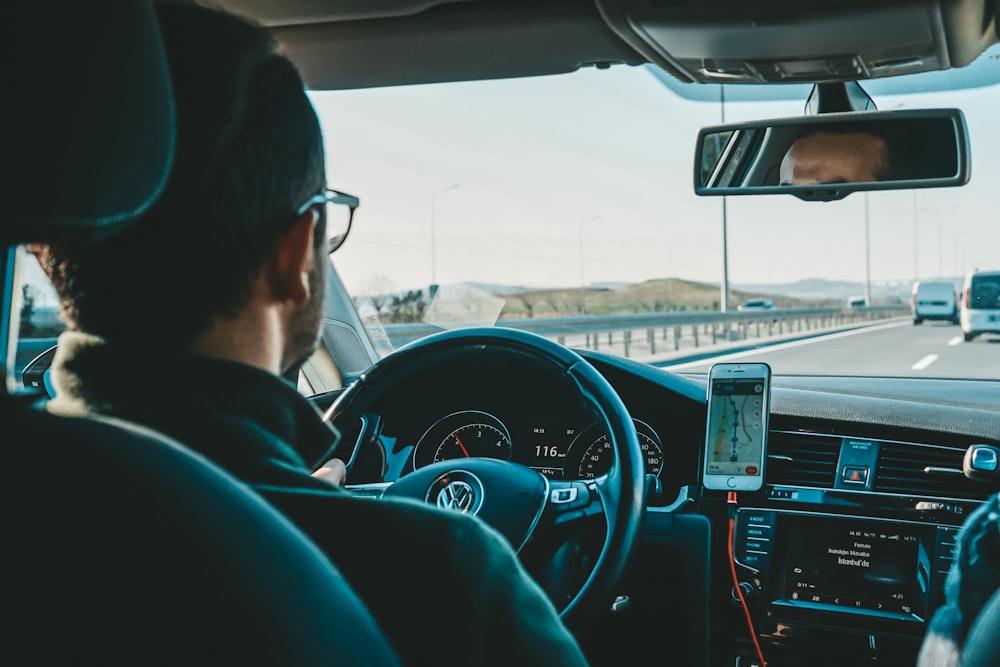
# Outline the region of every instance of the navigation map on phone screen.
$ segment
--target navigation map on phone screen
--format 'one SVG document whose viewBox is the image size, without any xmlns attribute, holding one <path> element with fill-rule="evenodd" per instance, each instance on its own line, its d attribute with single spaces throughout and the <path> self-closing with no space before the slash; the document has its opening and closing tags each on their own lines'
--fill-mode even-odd
<svg viewBox="0 0 1000 667">
<path fill-rule="evenodd" d="M 708 428 L 708 447 L 705 473 L 715 475 L 760 475 L 765 431 L 763 414 L 766 388 L 764 378 L 746 378 L 742 379 L 715 379 L 712 384 L 711 411 Z"/>
</svg>

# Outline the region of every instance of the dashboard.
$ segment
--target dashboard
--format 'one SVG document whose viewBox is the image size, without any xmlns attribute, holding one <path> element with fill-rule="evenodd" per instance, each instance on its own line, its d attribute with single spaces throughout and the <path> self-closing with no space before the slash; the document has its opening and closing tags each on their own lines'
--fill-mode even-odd
<svg viewBox="0 0 1000 667">
<path fill-rule="evenodd" d="M 613 643 L 601 632 L 582 640 L 597 662 L 621 660 L 621 645 L 655 635 L 669 648 L 670 664 L 733 665 L 736 657 L 752 660 L 753 650 L 731 573 L 729 549 L 764 652 L 771 664 L 868 664 L 875 659 L 913 664 L 930 617 L 940 604 L 958 527 L 998 486 L 971 480 L 961 474 L 965 452 L 972 444 L 1000 445 L 996 382 L 803 376 L 774 378 L 766 482 L 760 492 L 741 492 L 729 541 L 727 493 L 702 490 L 698 470 L 705 439 L 705 376 L 683 375 L 595 352 L 581 351 L 621 395 L 641 437 L 648 474 L 656 477 L 658 493 L 650 495 L 636 563 L 620 589 L 630 611 L 610 612 L 603 629 L 616 637 Z M 476 381 L 468 381 L 468 368 L 435 367 L 392 388 L 365 445 L 358 449 L 350 483 L 384 485 L 434 461 L 475 455 L 507 459 L 536 469 L 550 479 L 590 479 L 606 471 L 611 458 L 604 435 L 564 386 L 529 366 L 505 360 L 476 369 Z M 663 664 L 665 652 L 645 663 L 638 653 L 629 664 Z M 355 442 L 359 434 L 346 434 L 345 441 Z"/>
<path fill-rule="evenodd" d="M 470 382 L 467 367 L 451 369 L 439 366 L 393 387 L 367 417 L 372 423 L 364 424 L 365 443 L 356 444 L 362 432 L 345 433 L 341 441 L 357 447 L 356 452 L 339 452 L 344 459 L 353 458 L 349 482 L 356 485 L 390 483 L 433 462 L 470 456 L 508 460 L 533 468 L 552 480 L 590 480 L 609 471 L 614 456 L 606 435 L 595 418 L 580 403 L 566 383 L 525 361 L 514 358 L 489 362 L 477 369 L 476 378 Z M 642 447 L 647 476 L 654 478 L 664 501 L 674 498 L 696 465 L 697 441 L 704 425 L 690 419 L 690 409 L 697 409 L 697 403 L 650 404 L 647 411 L 636 400 L 629 408 Z"/>
<path fill-rule="evenodd" d="M 1000 482 L 975 481 L 963 475 L 963 461 L 971 446 L 1000 447 L 999 384 L 991 381 L 819 376 L 774 376 L 765 486 L 758 492 L 740 492 L 729 534 L 730 503 L 725 492 L 703 490 L 698 470 L 704 445 L 706 377 L 679 374 L 597 352 L 580 351 L 621 395 L 640 437 L 648 479 L 655 479 L 634 564 L 620 586 L 620 602 L 592 635 L 580 638 L 595 663 L 663 664 L 752 665 L 754 653 L 738 594 L 742 593 L 769 664 L 812 665 L 913 664 L 931 616 L 943 600 L 943 584 L 953 558 L 957 532 L 965 518 L 1000 487 Z M 588 480 L 606 473 L 613 459 L 605 434 L 566 384 L 523 359 L 498 358 L 481 360 L 472 373 L 464 364 L 439 364 L 414 374 L 392 387 L 361 421 L 356 432 L 344 432 L 337 455 L 351 462 L 347 486 L 362 494 L 368 488 L 382 489 L 417 469 L 437 461 L 467 457 L 499 458 L 531 467 L 551 480 Z M 48 359 L 42 356 L 25 371 L 25 381 L 41 386 Z M 313 397 L 320 410 L 330 405 L 337 393 Z M 655 636 L 662 651 L 624 650 L 646 645 Z"/>
</svg>

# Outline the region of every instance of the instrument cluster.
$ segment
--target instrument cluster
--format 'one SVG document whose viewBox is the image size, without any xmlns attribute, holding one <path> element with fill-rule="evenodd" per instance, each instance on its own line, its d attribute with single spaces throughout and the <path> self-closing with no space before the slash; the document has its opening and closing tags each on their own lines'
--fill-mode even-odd
<svg viewBox="0 0 1000 667">
<path fill-rule="evenodd" d="M 597 421 L 584 425 L 574 424 L 551 418 L 527 420 L 507 423 L 491 413 L 475 410 L 463 410 L 446 415 L 429 427 L 419 439 L 413 453 L 413 467 L 419 468 L 434 462 L 467 457 L 486 457 L 512 461 L 532 468 L 552 479 L 592 479 L 608 472 L 615 457 L 606 432 Z M 645 422 L 633 419 L 645 458 L 646 473 L 658 476 L 663 468 L 663 443 L 658 434 Z"/>
</svg>

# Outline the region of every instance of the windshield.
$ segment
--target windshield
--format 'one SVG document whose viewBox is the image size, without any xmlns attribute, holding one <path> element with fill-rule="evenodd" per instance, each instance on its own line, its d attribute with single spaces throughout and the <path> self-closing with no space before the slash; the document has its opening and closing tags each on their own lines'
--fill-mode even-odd
<svg viewBox="0 0 1000 667">
<path fill-rule="evenodd" d="M 488 324 L 528 328 L 578 348 L 596 349 L 679 370 L 702 371 L 723 355 L 770 362 L 776 375 L 804 373 L 899 376 L 1000 377 L 999 340 L 988 333 L 966 342 L 955 311 L 915 326 L 912 291 L 915 281 L 952 283 L 958 294 L 968 271 L 1000 268 L 1000 228 L 995 221 L 993 188 L 1000 173 L 999 86 L 936 93 L 872 95 L 879 110 L 959 107 L 965 114 L 971 139 L 973 173 L 966 187 L 859 193 L 832 203 L 803 202 L 790 196 L 699 197 L 693 193 L 693 159 L 697 131 L 704 125 L 802 114 L 805 100 L 706 102 L 679 98 L 648 69 L 622 66 L 549 77 L 311 93 L 327 137 L 328 183 L 362 198 L 352 236 L 331 259 L 363 316 L 380 319 L 393 346 L 442 328 Z M 739 309 L 767 298 L 774 309 Z"/>
<path fill-rule="evenodd" d="M 993 188 L 1000 171 L 1000 128 L 995 121 L 1000 84 L 964 89 L 951 84 L 971 81 L 970 71 L 1000 57 L 996 45 L 968 69 L 864 82 L 879 110 L 960 108 L 968 124 L 972 169 L 967 186 L 855 193 L 837 202 L 805 202 L 788 195 L 701 197 L 694 194 L 694 155 L 699 129 L 708 125 L 803 115 L 808 86 L 684 87 L 650 66 L 588 69 L 557 76 L 310 93 L 324 129 L 330 186 L 361 197 L 351 236 L 331 260 L 368 327 L 374 349 L 383 354 L 417 338 L 450 327 L 496 325 L 529 329 L 574 348 L 596 350 L 679 371 L 701 373 L 718 360 L 767 361 L 776 375 L 813 374 L 1000 379 L 999 246 Z M 35 263 L 25 262 L 17 369 L 51 348 L 61 327 L 56 296 Z M 919 299 L 916 286 L 950 285 L 956 298 Z M 921 91 L 924 80 L 942 92 Z"/>
</svg>

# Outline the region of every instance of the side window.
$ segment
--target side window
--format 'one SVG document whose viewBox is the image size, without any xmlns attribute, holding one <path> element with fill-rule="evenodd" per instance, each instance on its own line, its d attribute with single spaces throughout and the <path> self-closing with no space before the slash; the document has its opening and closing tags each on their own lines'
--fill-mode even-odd
<svg viewBox="0 0 1000 667">
<path fill-rule="evenodd" d="M 299 374 L 297 386 L 299 392 L 305 396 L 310 396 L 340 389 L 344 386 L 342 377 L 328 350 L 321 344 L 310 358 L 303 364 Z"/>
<path fill-rule="evenodd" d="M 33 360 L 55 345 L 58 335 L 66 328 L 60 317 L 59 301 L 55 291 L 33 254 L 24 249 L 21 274 L 21 282 L 19 286 L 21 301 L 19 331 L 15 359 L 15 375 L 20 379 L 24 368 Z"/>
<path fill-rule="evenodd" d="M 41 357 L 56 345 L 58 335 L 65 330 L 65 325 L 60 318 L 59 300 L 56 292 L 33 254 L 24 249 L 20 286 L 21 301 L 19 331 L 15 361 L 15 376 L 27 386 L 40 388 L 44 385 L 47 391 L 52 394 L 51 387 L 45 379 L 47 367 L 51 362 L 51 355 Z M 343 385 L 340 376 L 327 351 L 321 348 L 303 365 L 296 382 L 299 392 L 306 396 L 338 389 Z M 23 373 L 30 363 L 29 373 L 27 377 Z"/>
</svg>

